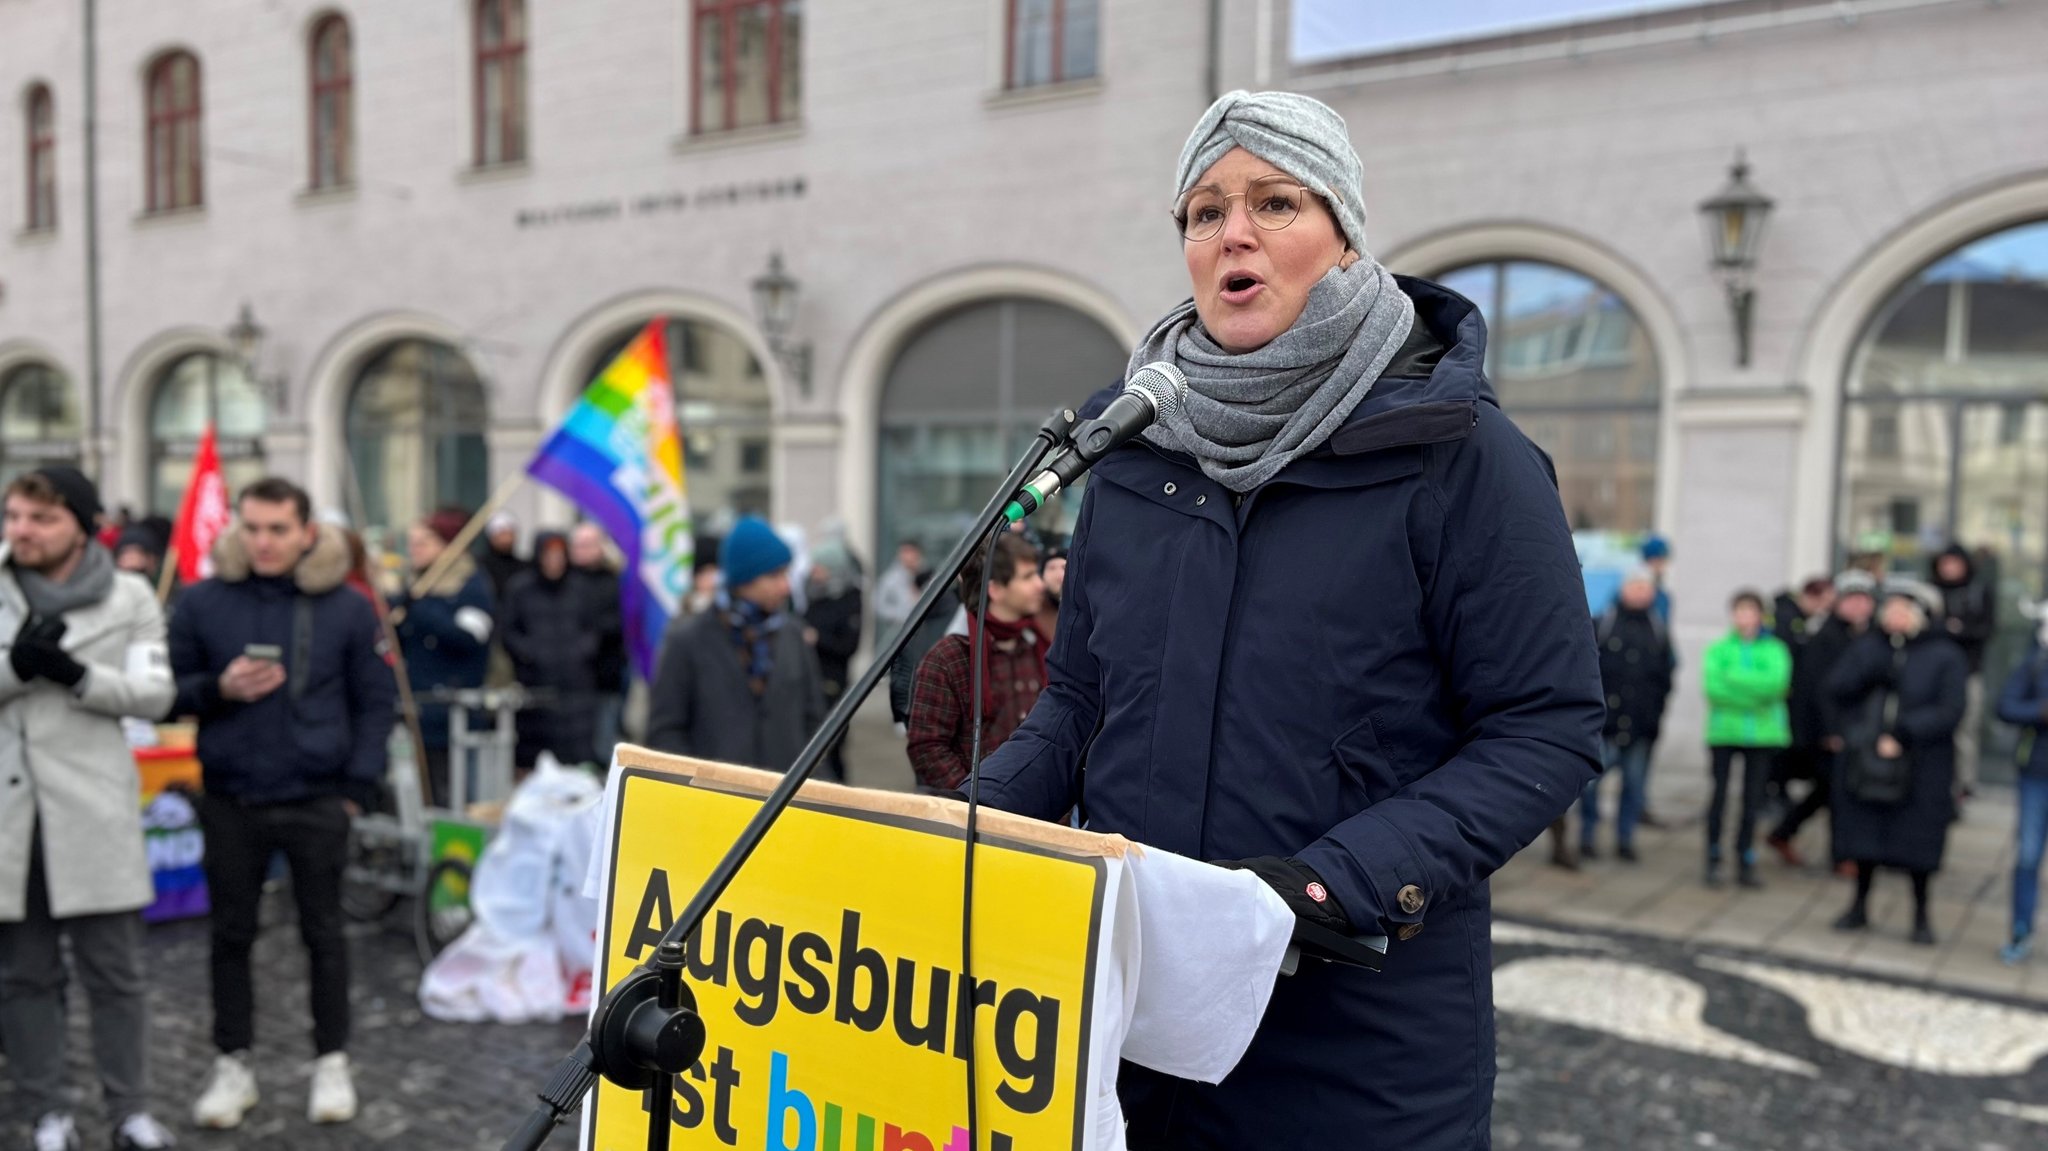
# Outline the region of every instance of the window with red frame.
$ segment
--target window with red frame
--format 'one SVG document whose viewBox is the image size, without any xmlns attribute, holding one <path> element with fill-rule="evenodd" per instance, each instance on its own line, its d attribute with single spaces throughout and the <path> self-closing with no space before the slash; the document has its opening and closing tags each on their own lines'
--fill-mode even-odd
<svg viewBox="0 0 2048 1151">
<path fill-rule="evenodd" d="M 343 187 L 353 183 L 352 44 L 348 22 L 338 14 L 323 18 L 313 33 L 310 49 L 310 187 L 317 189 Z"/>
<path fill-rule="evenodd" d="M 27 129 L 27 228 L 32 231 L 50 229 L 56 226 L 55 126 L 53 101 L 48 87 L 40 84 L 30 90 L 26 107 Z"/>
<path fill-rule="evenodd" d="M 1004 0 L 1007 6 L 1006 28 L 1005 87 L 1015 89 L 1067 82 L 1096 76 L 1098 69 L 1099 0 Z"/>
<path fill-rule="evenodd" d="M 148 211 L 170 211 L 200 206 L 203 202 L 201 112 L 201 74 L 197 59 L 187 52 L 173 52 L 159 59 L 149 70 L 147 89 L 148 159 Z"/>
<path fill-rule="evenodd" d="M 803 17 L 803 0 L 693 0 L 693 71 L 691 125 L 692 133 L 717 132 L 798 120 L 801 110 L 801 52 Z"/>
<path fill-rule="evenodd" d="M 475 27 L 475 97 L 474 162 L 478 167 L 521 162 L 527 158 L 526 76 L 525 64 L 526 46 L 524 0 L 477 0 Z"/>
</svg>

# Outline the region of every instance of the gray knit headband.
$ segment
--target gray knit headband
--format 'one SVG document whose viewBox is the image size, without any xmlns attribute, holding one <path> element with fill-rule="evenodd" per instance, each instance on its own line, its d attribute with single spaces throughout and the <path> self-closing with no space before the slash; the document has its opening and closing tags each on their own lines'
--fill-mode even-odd
<svg viewBox="0 0 2048 1151">
<path fill-rule="evenodd" d="M 1218 98 L 1195 125 L 1179 157 L 1176 202 L 1212 165 L 1237 146 L 1281 169 L 1329 203 L 1352 251 L 1367 254 L 1361 161 L 1350 141 L 1345 122 L 1332 108 L 1308 96 L 1276 91 L 1253 93 L 1237 89 Z"/>
</svg>

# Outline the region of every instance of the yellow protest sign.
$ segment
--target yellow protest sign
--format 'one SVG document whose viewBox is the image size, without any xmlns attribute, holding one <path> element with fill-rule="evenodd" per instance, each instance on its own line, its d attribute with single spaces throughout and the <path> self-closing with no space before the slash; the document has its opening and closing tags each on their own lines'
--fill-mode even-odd
<svg viewBox="0 0 2048 1151">
<path fill-rule="evenodd" d="M 971 1042 L 978 1081 L 978 1149 L 1016 1151 L 1080 1147 L 1088 1099 L 1090 1021 L 1107 869 L 1096 837 L 1073 833 L 1067 843 L 1031 832 L 1020 819 L 997 816 L 984 825 L 977 850 L 972 979 L 961 972 L 962 831 L 941 820 L 909 814 L 934 802 L 807 785 L 689 943 L 686 976 L 709 1033 L 703 1061 L 676 1081 L 672 1145 L 679 1148 L 763 1148 L 772 1151 L 967 1151 L 967 1058 Z M 597 977 L 607 990 L 642 961 L 752 816 L 773 776 L 632 751 L 622 751 Z M 585 1129 L 595 1151 L 640 1151 L 645 1141 L 645 1096 L 601 1082 Z"/>
</svg>

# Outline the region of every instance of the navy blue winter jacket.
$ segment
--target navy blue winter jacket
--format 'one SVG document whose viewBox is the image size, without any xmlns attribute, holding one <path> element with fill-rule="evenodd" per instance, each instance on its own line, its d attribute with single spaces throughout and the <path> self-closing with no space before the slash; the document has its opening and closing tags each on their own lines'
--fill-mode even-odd
<svg viewBox="0 0 2048 1151">
<path fill-rule="evenodd" d="M 1998 716 L 2005 722 L 2021 727 L 2023 731 L 2022 754 L 2019 764 L 2020 774 L 2032 777 L 2048 778 L 2048 649 L 2036 646 L 2011 671 L 1998 702 Z"/>
<path fill-rule="evenodd" d="M 1471 302 L 1435 284 L 1401 277 L 1422 325 L 1445 348 L 1437 362 L 1382 377 L 1326 445 L 1241 497 L 1205 475 L 1189 457 L 1135 440 L 1094 467 L 1075 531 L 1048 685 L 1024 726 L 983 764 L 981 798 L 992 805 L 1050 820 L 1083 802 L 1090 826 L 1201 860 L 1292 855 L 1314 868 L 1355 925 L 1396 936 L 1381 973 L 1312 963 L 1280 982 L 1251 1049 L 1221 1085 L 1208 1087 L 1126 1065 L 1119 1086 L 1134 1145 L 1225 1149 L 1382 1146 L 1414 1151 L 1465 1151 L 1486 1145 L 1494 1072 L 1487 878 L 1563 813 L 1598 768 L 1604 700 L 1581 577 L 1548 459 L 1500 412 L 1484 375 L 1485 324 Z"/>
<path fill-rule="evenodd" d="M 439 691 L 482 687 L 488 674 L 496 608 L 487 578 L 466 555 L 454 562 L 426 594 L 394 603 L 394 617 L 400 620 L 396 628 L 413 692 L 422 695 Z M 419 704 L 420 735 L 427 748 L 446 748 L 450 741 L 450 707 L 441 701 Z"/>
<path fill-rule="evenodd" d="M 369 601 L 345 584 L 349 547 L 338 530 L 321 525 L 317 541 L 289 578 L 253 576 L 238 536 L 230 531 L 216 549 L 216 576 L 189 589 L 169 625 L 170 660 L 179 690 L 175 713 L 198 717 L 198 749 L 205 791 L 256 806 L 337 795 L 373 807 L 385 768 L 388 737 L 395 719 L 396 681 L 384 657 L 380 627 Z M 284 653 L 286 684 L 261 700 L 242 704 L 221 697 L 218 677 L 251 644 L 271 644 Z"/>
</svg>

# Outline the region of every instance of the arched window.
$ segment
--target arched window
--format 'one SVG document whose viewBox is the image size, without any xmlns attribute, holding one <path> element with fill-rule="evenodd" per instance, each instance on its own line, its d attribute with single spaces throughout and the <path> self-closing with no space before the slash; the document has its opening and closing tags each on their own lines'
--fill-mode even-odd
<svg viewBox="0 0 2048 1151">
<path fill-rule="evenodd" d="M 475 93 L 474 162 L 478 167 L 519 162 L 526 158 L 526 32 L 523 0 L 477 0 L 475 22 Z"/>
<path fill-rule="evenodd" d="M 1564 509 L 1573 529 L 1635 533 L 1654 527 L 1661 380 L 1656 354 L 1643 323 L 1616 293 L 1588 276 L 1560 266 L 1531 261 L 1497 261 L 1458 267 L 1435 278 L 1478 304 L 1488 328 L 1487 372 L 1505 412 L 1554 462 Z"/>
<path fill-rule="evenodd" d="M 337 14 L 324 17 L 315 28 L 310 43 L 310 187 L 317 189 L 343 187 L 354 183 L 352 42 L 347 19 Z"/>
<path fill-rule="evenodd" d="M 231 494 L 266 474 L 262 440 L 268 414 L 263 393 L 234 360 L 209 352 L 194 352 L 178 358 L 158 375 L 151 398 L 149 508 L 159 514 L 175 517 L 189 479 L 193 457 L 209 423 L 214 425 L 224 479 Z"/>
<path fill-rule="evenodd" d="M 0 483 L 8 482 L 24 472 L 55 462 L 76 466 L 79 461 L 81 429 L 75 396 L 65 378 L 48 365 L 33 363 L 14 368 L 0 378 Z"/>
<path fill-rule="evenodd" d="M 53 99 L 47 85 L 37 84 L 29 91 L 26 103 L 26 199 L 27 211 L 26 228 L 31 231 L 55 228 L 57 219 L 57 184 L 55 162 L 56 134 Z"/>
<path fill-rule="evenodd" d="M 375 546 L 379 532 L 398 531 L 438 507 L 452 505 L 474 510 L 488 500 L 488 404 L 482 383 L 466 357 L 454 347 L 429 339 L 403 339 L 386 346 L 363 364 L 350 391 L 346 419 L 351 481 L 361 497 L 360 511 L 366 536 Z"/>
<path fill-rule="evenodd" d="M 696 535 L 708 539 L 722 537 L 740 515 L 768 516 L 772 508 L 772 403 L 761 367 L 739 336 L 719 326 L 699 320 L 671 318 L 666 339 L 680 437 L 684 448 L 687 494 Z M 585 368 L 584 379 L 595 379 L 642 329 L 644 322 L 620 331 L 598 349 Z"/>
<path fill-rule="evenodd" d="M 161 56 L 149 69 L 147 104 L 148 144 L 148 210 L 155 212 L 192 208 L 203 204 L 201 109 L 201 75 L 198 61 L 189 52 L 178 51 Z"/>
<path fill-rule="evenodd" d="M 1062 405 L 1077 405 L 1089 392 L 1118 381 L 1127 365 L 1128 351 L 1094 319 L 1062 305 L 1034 299 L 1004 298 L 970 304 L 936 317 L 906 341 L 886 376 L 881 407 L 878 549 L 886 553 L 901 539 L 915 538 L 937 555 L 956 543 L 1047 415 Z M 1031 524 L 1044 535 L 1064 536 L 1070 532 L 1082 485 L 1075 485 L 1034 516 Z"/>
</svg>

